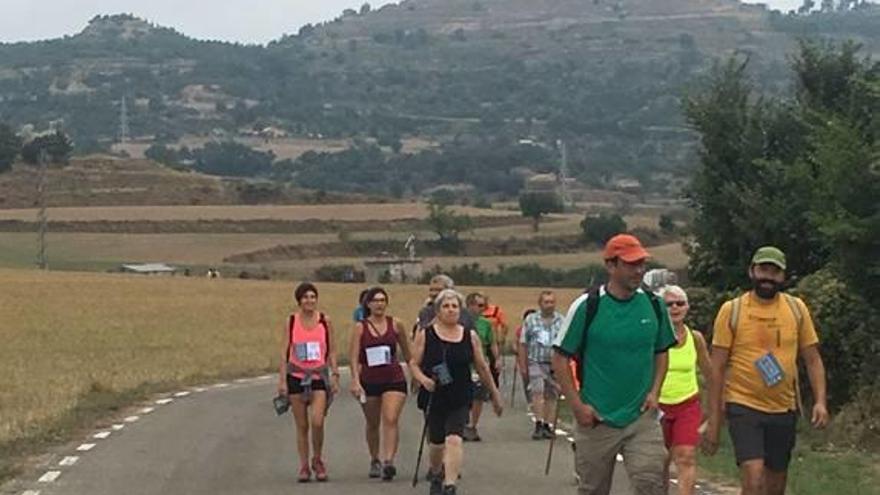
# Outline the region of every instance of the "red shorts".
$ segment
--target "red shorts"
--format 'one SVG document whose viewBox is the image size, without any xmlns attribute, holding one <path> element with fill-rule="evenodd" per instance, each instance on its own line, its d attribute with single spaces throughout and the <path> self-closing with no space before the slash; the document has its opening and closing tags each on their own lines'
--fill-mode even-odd
<svg viewBox="0 0 880 495">
<path fill-rule="evenodd" d="M 661 421 L 665 442 L 668 449 L 674 446 L 696 446 L 700 444 L 700 435 L 699 430 L 702 420 L 702 413 L 699 396 L 695 396 L 681 403 L 673 405 L 660 404 L 660 408 L 664 414 Z"/>
</svg>

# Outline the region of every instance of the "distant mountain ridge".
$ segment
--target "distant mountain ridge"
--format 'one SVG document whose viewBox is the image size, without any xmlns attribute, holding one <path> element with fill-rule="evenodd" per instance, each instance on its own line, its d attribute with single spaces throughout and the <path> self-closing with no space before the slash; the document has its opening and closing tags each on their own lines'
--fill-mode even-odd
<svg viewBox="0 0 880 495">
<path fill-rule="evenodd" d="M 819 35 L 839 39 L 851 37 L 864 44 L 866 53 L 880 53 L 880 8 L 867 6 L 857 12 L 790 17 L 731 0 L 408 0 L 374 10 L 348 11 L 332 22 L 303 28 L 264 47 L 196 40 L 129 15 L 97 16 L 79 35 L 33 43 L 0 44 L 0 121 L 41 127 L 61 118 L 81 150 L 100 149 L 118 137 L 121 99 L 126 96 L 131 135 L 168 140 L 184 135 L 222 129 L 231 134 L 270 125 L 301 136 L 394 138 L 421 135 L 443 140 L 459 135 L 524 138 L 550 143 L 562 138 L 570 143 L 573 174 L 621 172 L 642 177 L 660 171 L 676 171 L 692 162 L 695 138 L 684 126 L 679 107 L 684 93 L 716 59 L 738 53 L 749 57 L 759 85 L 771 92 L 787 86 L 786 56 L 800 35 Z"/>
</svg>

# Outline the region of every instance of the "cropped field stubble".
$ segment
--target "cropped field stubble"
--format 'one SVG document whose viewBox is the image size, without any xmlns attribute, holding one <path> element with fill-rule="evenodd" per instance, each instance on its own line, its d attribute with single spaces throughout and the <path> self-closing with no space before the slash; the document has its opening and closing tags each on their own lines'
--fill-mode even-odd
<svg viewBox="0 0 880 495">
<path fill-rule="evenodd" d="M 277 364 L 277 350 L 285 317 L 292 308 L 292 283 L 174 277 L 156 278 L 116 275 L 0 270 L 4 289 L 0 315 L 0 378 L 0 453 L 10 453 L 10 445 L 44 441 L 50 431 L 53 439 L 64 438 L 74 427 L 88 426 L 69 420 L 94 394 L 136 398 L 136 391 L 168 389 L 183 384 L 273 370 Z M 320 306 L 336 324 L 336 342 L 346 342 L 351 327 L 350 316 L 360 285 L 319 284 Z M 424 300 L 425 289 L 417 286 L 390 286 L 391 310 L 409 324 Z M 534 306 L 537 289 L 491 288 L 486 292 L 506 310 L 513 322 L 524 308 Z M 560 307 L 574 298 L 578 290 L 559 291 Z"/>
</svg>

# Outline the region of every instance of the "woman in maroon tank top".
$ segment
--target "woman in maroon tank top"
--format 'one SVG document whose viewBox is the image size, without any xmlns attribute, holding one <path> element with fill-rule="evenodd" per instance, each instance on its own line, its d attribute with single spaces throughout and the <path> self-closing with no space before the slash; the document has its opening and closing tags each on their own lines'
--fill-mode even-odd
<svg viewBox="0 0 880 495">
<path fill-rule="evenodd" d="M 398 447 L 399 433 L 398 422 L 407 395 L 407 380 L 398 356 L 398 346 L 406 363 L 410 357 L 409 343 L 400 321 L 386 314 L 389 299 L 385 290 L 380 287 L 370 289 L 363 298 L 366 317 L 355 325 L 350 344 L 350 361 L 352 365 L 351 394 L 361 402 L 366 421 L 366 439 L 371 459 L 368 477 L 391 481 L 396 474 L 394 462 Z M 382 450 L 380 455 L 380 424 L 381 428 Z"/>
</svg>

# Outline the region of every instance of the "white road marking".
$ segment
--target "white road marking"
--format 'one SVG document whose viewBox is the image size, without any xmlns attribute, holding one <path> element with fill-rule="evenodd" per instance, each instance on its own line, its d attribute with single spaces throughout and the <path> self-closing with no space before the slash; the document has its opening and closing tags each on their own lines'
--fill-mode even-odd
<svg viewBox="0 0 880 495">
<path fill-rule="evenodd" d="M 126 426 L 123 424 L 115 424 L 111 426 L 112 430 L 117 431 L 121 430 Z"/>
<path fill-rule="evenodd" d="M 164 399 L 157 400 L 156 399 L 155 404 L 160 405 L 166 405 L 172 402 L 173 402 L 174 399 L 170 398 L 162 398 Z"/>
<path fill-rule="evenodd" d="M 61 475 L 61 471 L 47 471 L 44 475 L 40 477 L 38 481 L 42 483 L 51 483 L 55 481 Z"/>
<path fill-rule="evenodd" d="M 64 458 L 59 462 L 59 466 L 72 466 L 78 462 L 79 458 L 78 456 L 68 456 Z"/>
<path fill-rule="evenodd" d="M 94 448 L 97 445 L 93 443 L 86 443 L 79 446 L 78 446 L 76 450 L 82 452 L 89 451 Z"/>
<path fill-rule="evenodd" d="M 93 438 L 98 439 L 104 439 L 108 438 L 111 434 L 111 432 L 109 431 L 103 431 L 97 433 L 93 435 Z"/>
<path fill-rule="evenodd" d="M 174 397 L 182 398 L 188 396 L 192 393 L 188 391 L 182 391 L 174 394 Z"/>
<path fill-rule="evenodd" d="M 148 414 L 154 411 L 156 409 L 152 407 L 146 407 L 140 410 L 140 414 Z"/>
<path fill-rule="evenodd" d="M 124 418 L 123 422 L 124 421 L 126 423 L 133 423 L 139 420 L 141 418 L 138 416 L 131 416 Z"/>
</svg>

